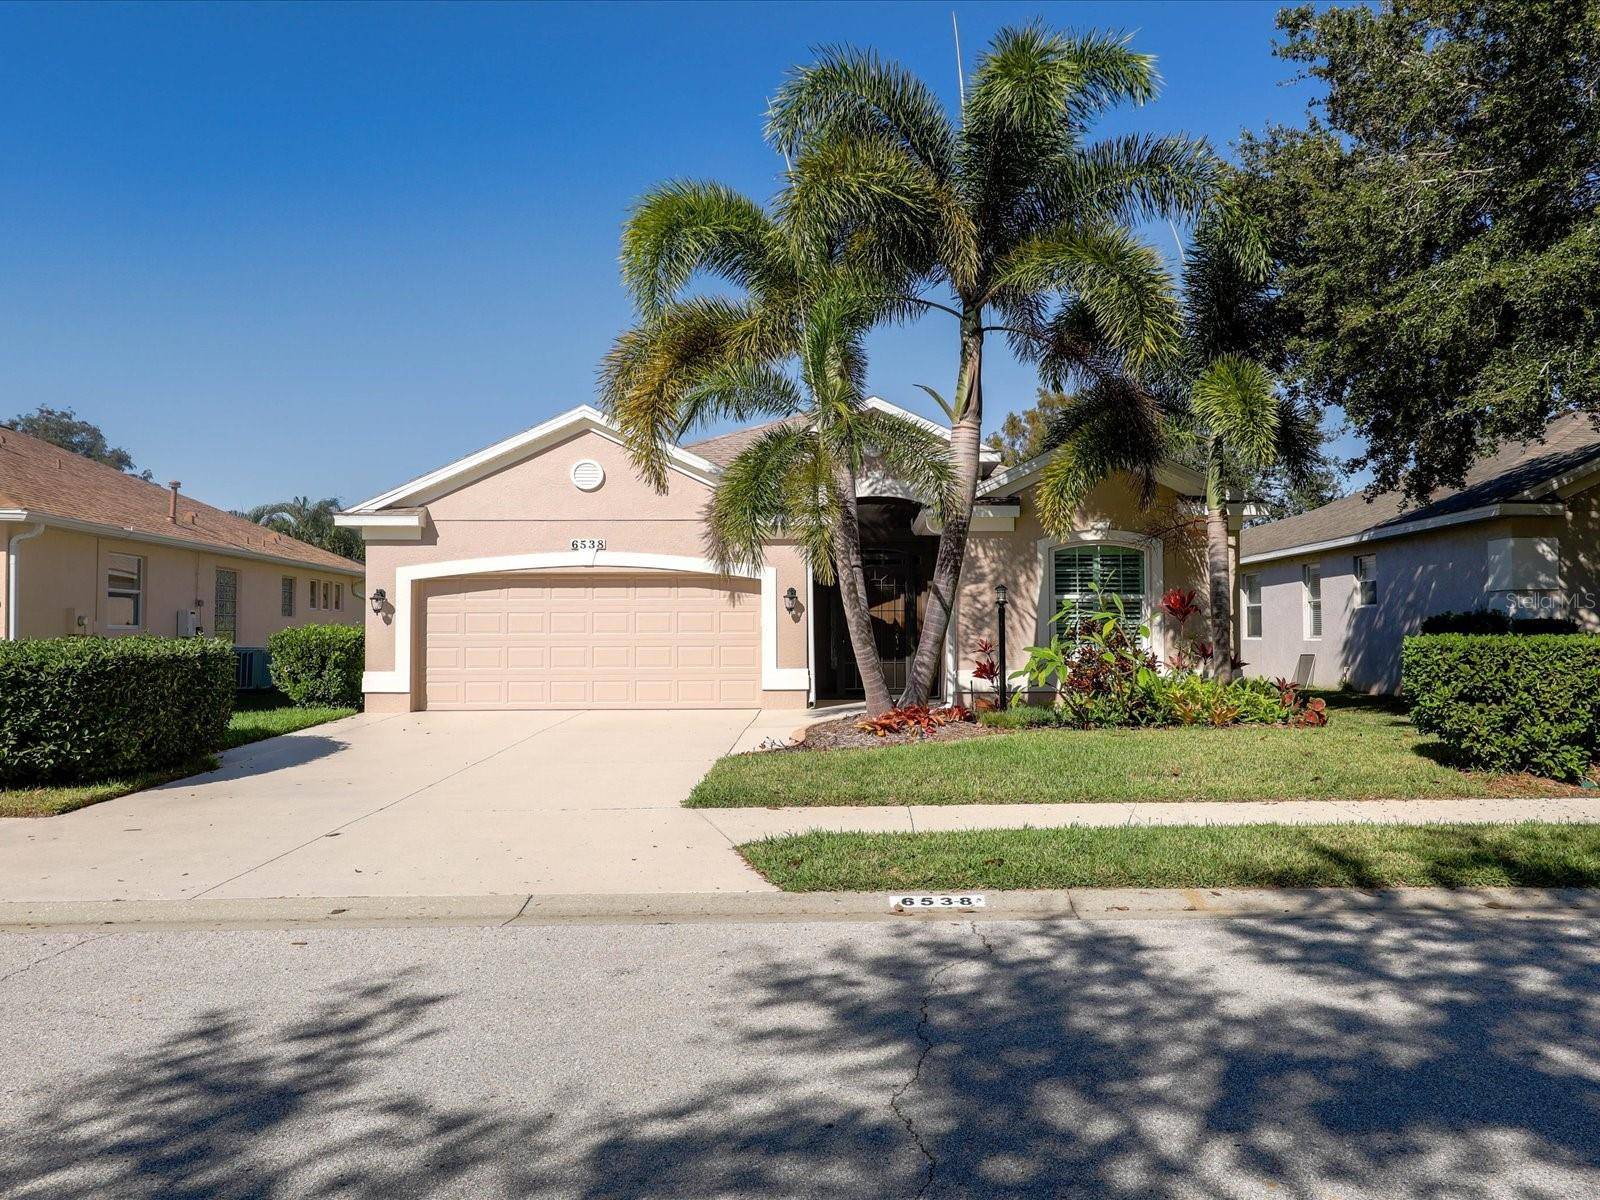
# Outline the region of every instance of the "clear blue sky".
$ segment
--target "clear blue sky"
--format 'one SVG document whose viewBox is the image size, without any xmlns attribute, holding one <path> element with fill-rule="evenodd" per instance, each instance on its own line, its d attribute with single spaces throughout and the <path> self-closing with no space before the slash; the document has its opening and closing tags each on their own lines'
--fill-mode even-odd
<svg viewBox="0 0 1600 1200">
<path fill-rule="evenodd" d="M 954 99 L 956 82 L 949 4 L 550 5 L 56 5 L 0 7 L 0 416 L 47 404 L 76 408 L 163 480 L 177 476 L 196 497 L 232 508 L 304 493 L 354 501 L 591 398 L 597 361 L 630 314 L 616 271 L 618 229 L 631 202 L 653 183 L 675 176 L 717 178 L 765 199 L 776 190 L 781 163 L 760 138 L 764 103 L 787 69 L 817 44 L 846 41 L 895 55 Z M 1060 26 L 1124 28 L 1157 57 L 1166 88 L 1157 103 L 1119 114 L 1106 130 L 1190 131 L 1227 146 L 1242 128 L 1299 117 L 1307 92 L 1271 54 L 1275 3 L 955 4 L 968 65 L 997 26 L 1038 16 Z M 880 395 L 928 411 L 914 384 L 951 388 L 954 336 L 942 319 L 875 337 L 870 382 Z M 1031 371 L 997 361 L 986 380 L 992 423 L 1033 399 Z"/>
</svg>

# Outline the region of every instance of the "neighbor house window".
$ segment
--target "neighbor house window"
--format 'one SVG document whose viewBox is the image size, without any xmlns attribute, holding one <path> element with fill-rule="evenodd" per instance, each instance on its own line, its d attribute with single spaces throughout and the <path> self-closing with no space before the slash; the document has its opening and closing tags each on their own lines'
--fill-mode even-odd
<svg viewBox="0 0 1600 1200">
<path fill-rule="evenodd" d="M 115 629 L 136 629 L 142 627 L 142 601 L 144 558 L 121 554 L 109 554 L 106 575 L 106 626 Z"/>
<path fill-rule="evenodd" d="M 335 611 L 343 611 L 343 587 L 342 583 L 335 583 L 333 586 L 333 607 Z"/>
<path fill-rule="evenodd" d="M 1255 572 L 1244 576 L 1243 583 L 1245 627 L 1244 636 L 1248 638 L 1262 638 L 1263 614 L 1260 575 Z"/>
<path fill-rule="evenodd" d="M 319 599 L 318 580 L 309 580 L 308 607 L 313 610 L 318 609 L 319 605 Z"/>
<path fill-rule="evenodd" d="M 1354 570 L 1356 581 L 1356 607 L 1374 606 L 1377 602 L 1377 581 L 1376 558 L 1375 554 L 1357 555 L 1354 560 Z"/>
<path fill-rule="evenodd" d="M 296 580 L 292 577 L 284 576 L 281 581 L 281 616 L 286 617 L 293 617 L 295 613 L 295 600 Z"/>
<path fill-rule="evenodd" d="M 1323 631 L 1321 583 L 1321 564 L 1307 564 L 1302 567 L 1303 586 L 1305 601 L 1305 625 L 1306 637 L 1312 639 L 1321 638 Z"/>
<path fill-rule="evenodd" d="M 325 580 L 321 582 L 321 607 L 326 610 L 331 608 L 331 588 L 329 582 Z"/>
<path fill-rule="evenodd" d="M 1097 587 L 1109 604 L 1109 597 L 1115 595 L 1121 598 L 1125 613 L 1123 624 L 1131 638 L 1137 639 L 1137 632 L 1142 622 L 1146 589 L 1144 552 L 1140 549 L 1108 545 L 1058 547 L 1053 556 L 1053 617 L 1067 600 L 1072 600 L 1077 609 L 1096 603 L 1094 597 Z"/>
</svg>

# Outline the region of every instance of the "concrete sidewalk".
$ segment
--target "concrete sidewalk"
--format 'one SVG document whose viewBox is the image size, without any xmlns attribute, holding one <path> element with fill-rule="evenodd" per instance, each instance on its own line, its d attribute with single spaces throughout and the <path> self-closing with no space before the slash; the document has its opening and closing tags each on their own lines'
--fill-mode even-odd
<svg viewBox="0 0 1600 1200">
<path fill-rule="evenodd" d="M 1542 821 L 1572 823 L 1600 822 L 1600 792 L 1593 797 L 1345 801 L 1177 802 L 807 807 L 696 809 L 733 844 L 815 830 L 905 833 L 1010 828 L 1378 823 L 1387 824 Z"/>
</svg>

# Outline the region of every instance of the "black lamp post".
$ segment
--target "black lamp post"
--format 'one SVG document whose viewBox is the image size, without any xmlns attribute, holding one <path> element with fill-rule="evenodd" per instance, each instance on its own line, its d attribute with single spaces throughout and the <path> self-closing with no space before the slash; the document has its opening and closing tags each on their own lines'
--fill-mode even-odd
<svg viewBox="0 0 1600 1200">
<path fill-rule="evenodd" d="M 1005 710 L 1008 706 L 1008 690 L 1006 668 L 1006 624 L 1007 590 L 1005 584 L 998 584 L 995 591 L 998 621 L 997 653 L 998 663 L 997 683 L 1000 709 Z"/>
</svg>

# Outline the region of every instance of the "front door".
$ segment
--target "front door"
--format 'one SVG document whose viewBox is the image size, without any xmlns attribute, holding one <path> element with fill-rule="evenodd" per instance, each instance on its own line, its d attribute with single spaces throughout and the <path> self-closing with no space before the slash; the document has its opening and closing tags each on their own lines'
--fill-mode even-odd
<svg viewBox="0 0 1600 1200">
<path fill-rule="evenodd" d="M 231 643 L 236 641 L 237 627 L 237 571 L 218 568 L 215 573 L 215 585 L 213 627 L 213 636 L 223 639 Z"/>
<path fill-rule="evenodd" d="M 883 664 L 887 685 L 891 693 L 897 693 L 905 687 L 918 636 L 915 599 L 919 591 L 914 555 L 898 549 L 874 548 L 862 551 L 868 605 L 876 645 Z M 859 696 L 865 693 L 850 642 L 841 599 L 835 589 L 833 596 L 831 659 L 839 692 L 844 696 Z"/>
</svg>

